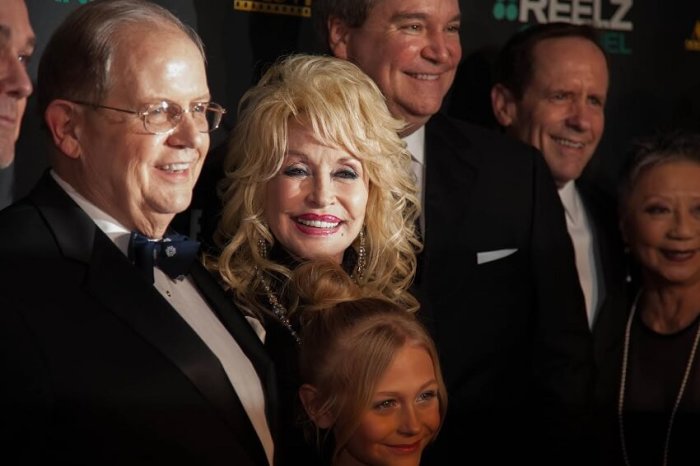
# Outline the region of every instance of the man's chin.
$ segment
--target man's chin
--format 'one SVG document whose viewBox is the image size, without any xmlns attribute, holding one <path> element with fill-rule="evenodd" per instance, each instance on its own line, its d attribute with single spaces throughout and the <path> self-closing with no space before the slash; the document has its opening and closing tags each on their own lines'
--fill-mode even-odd
<svg viewBox="0 0 700 466">
<path fill-rule="evenodd" d="M 15 148 L 14 143 L 8 145 L 4 145 L 0 144 L 0 169 L 5 169 L 11 166 L 14 160 L 15 154 Z"/>
</svg>

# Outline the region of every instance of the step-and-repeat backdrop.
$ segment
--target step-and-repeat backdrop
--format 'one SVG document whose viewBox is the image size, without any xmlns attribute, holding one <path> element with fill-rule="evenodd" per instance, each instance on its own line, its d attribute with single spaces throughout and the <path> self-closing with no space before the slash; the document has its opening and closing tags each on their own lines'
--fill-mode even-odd
<svg viewBox="0 0 700 466">
<path fill-rule="evenodd" d="M 511 34 L 531 24 L 556 21 L 566 21 L 592 24 L 599 29 L 603 46 L 610 55 L 611 79 L 605 136 L 591 166 L 591 175 L 599 178 L 602 183 L 610 183 L 620 166 L 625 150 L 633 138 L 659 129 L 680 126 L 700 129 L 700 0 L 483 0 L 461 0 L 463 60 L 451 93 L 445 103 L 445 110 L 455 116 L 485 125 L 493 125 L 488 98 L 490 67 L 499 48 Z M 156 0 L 197 30 L 204 40 L 207 50 L 209 84 L 214 99 L 230 109 L 224 130 L 216 133 L 213 145 L 223 141 L 234 120 L 238 100 L 266 66 L 281 55 L 296 52 L 317 52 L 321 49 L 316 39 L 312 21 L 313 0 Z M 14 171 L 16 195 L 22 195 L 31 187 L 46 166 L 39 118 L 31 97 L 19 146 Z M 37 56 L 30 65 L 30 73 L 35 80 L 38 57 L 52 32 L 68 13 L 89 0 L 26 0 L 37 37 Z"/>
</svg>

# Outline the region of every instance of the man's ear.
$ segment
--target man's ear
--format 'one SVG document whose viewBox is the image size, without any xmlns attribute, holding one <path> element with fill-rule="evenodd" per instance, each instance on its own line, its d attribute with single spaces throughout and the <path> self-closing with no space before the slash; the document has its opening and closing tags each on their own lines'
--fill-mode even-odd
<svg viewBox="0 0 700 466">
<path fill-rule="evenodd" d="M 491 90 L 491 97 L 492 109 L 495 117 L 501 126 L 508 127 L 515 121 L 517 111 L 515 98 L 510 90 L 501 84 L 495 84 Z"/>
<path fill-rule="evenodd" d="M 65 100 L 56 99 L 49 103 L 44 115 L 46 124 L 51 135 L 54 144 L 62 153 L 71 158 L 78 158 L 81 153 L 81 148 L 76 128 L 78 121 L 78 115 L 74 104 Z"/>
<path fill-rule="evenodd" d="M 321 410 L 320 402 L 317 389 L 311 385 L 307 384 L 303 384 L 299 389 L 299 396 L 307 414 L 317 427 L 323 429 L 330 429 L 333 425 L 333 417 L 330 412 Z"/>
<path fill-rule="evenodd" d="M 337 17 L 330 17 L 327 22 L 329 47 L 332 53 L 335 57 L 347 60 L 349 59 L 348 46 L 349 37 L 350 33 L 350 29 L 344 21 Z"/>
</svg>

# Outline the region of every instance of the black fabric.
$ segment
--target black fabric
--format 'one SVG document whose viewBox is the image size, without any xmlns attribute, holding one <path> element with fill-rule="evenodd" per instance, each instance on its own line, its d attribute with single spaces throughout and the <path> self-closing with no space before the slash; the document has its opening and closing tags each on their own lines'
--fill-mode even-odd
<svg viewBox="0 0 700 466">
<path fill-rule="evenodd" d="M 298 394 L 301 383 L 299 371 L 299 345 L 286 327 L 277 319 L 268 313 L 265 317 L 264 325 L 266 330 L 265 347 L 275 363 L 278 384 L 277 388 L 280 398 L 280 422 L 285 433 L 276 446 L 281 465 L 295 466 L 301 464 L 313 466 L 322 466 L 330 463 L 330 455 L 332 447 L 328 441 L 323 445 L 316 445 L 316 436 L 308 437 L 307 432 L 315 431 L 305 413 Z M 300 263 L 299 259 L 293 256 L 277 242 L 269 251 L 269 258 L 294 270 Z M 278 297 L 286 308 L 289 303 L 286 297 L 287 283 L 279 277 L 272 277 L 271 284 L 277 291 Z M 348 248 L 343 257 L 342 266 L 347 273 L 351 273 L 356 263 L 357 255 L 353 248 Z M 290 321 L 297 334 L 302 334 L 297 314 Z M 261 299 L 267 306 L 267 298 L 261 295 Z"/>
<path fill-rule="evenodd" d="M 658 334 L 644 324 L 638 311 L 632 327 L 624 407 L 624 421 L 625 439 L 630 461 L 634 465 L 663 465 L 662 459 L 669 420 L 690 355 L 694 339 L 698 330 L 698 319 L 685 329 L 670 335 Z M 672 426 L 668 465 L 695 465 L 700 463 L 700 452 L 697 447 L 700 436 L 700 358 L 696 355 L 676 420 Z"/>
<path fill-rule="evenodd" d="M 0 280 L 0 368 L 4 380 L 0 387 L 0 445 L 10 458 L 21 458 L 21 464 L 121 465 L 126 464 L 182 464 L 267 466 L 265 452 L 217 357 L 131 262 L 47 174 L 28 198 L 0 213 L 0 259 L 5 269 L 13 271 Z M 192 274 L 201 293 L 249 358 L 261 377 L 269 413 L 277 412 L 273 366 L 257 336 L 212 277 L 200 264 L 194 264 Z M 269 424 L 277 425 L 273 415 Z"/>
<path fill-rule="evenodd" d="M 583 177 L 575 182 L 590 221 L 595 247 L 596 270 L 598 273 L 600 300 L 599 306 L 592 330 L 596 371 L 594 407 L 592 411 L 592 427 L 591 451 L 600 457 L 592 459 L 591 464 L 602 464 L 609 455 L 610 439 L 618 438 L 617 409 L 619 376 L 626 319 L 632 296 L 636 293 L 635 284 L 627 282 L 628 260 L 625 256 L 623 243 L 618 226 L 617 211 L 617 203 L 614 196 L 602 190 L 587 177 L 585 172 Z"/>
<path fill-rule="evenodd" d="M 564 213 L 552 179 L 540 153 L 507 137 L 437 114 L 426 124 L 426 159 L 424 249 L 419 258 L 417 278 L 413 289 L 422 304 L 419 314 L 433 334 L 437 344 L 449 394 L 448 413 L 436 443 L 428 448 L 422 464 L 440 466 L 452 463 L 455 457 L 472 464 L 585 464 L 583 439 L 589 427 L 585 414 L 591 403 L 593 388 L 593 346 L 575 266 L 573 249 L 565 224 Z M 500 259 L 478 264 L 477 253 L 515 248 L 515 252 Z"/>
</svg>

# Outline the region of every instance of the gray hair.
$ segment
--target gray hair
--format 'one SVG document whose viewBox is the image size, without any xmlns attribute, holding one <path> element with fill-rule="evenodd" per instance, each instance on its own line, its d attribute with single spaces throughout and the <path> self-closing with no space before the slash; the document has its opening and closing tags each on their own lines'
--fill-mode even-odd
<svg viewBox="0 0 700 466">
<path fill-rule="evenodd" d="M 144 25 L 156 28 L 169 28 L 181 31 L 193 42 L 205 60 L 204 47 L 202 41 L 194 30 L 180 21 L 177 17 L 166 9 L 154 3 L 143 0 L 96 0 L 80 7 L 70 14 L 53 34 L 39 62 L 37 91 L 39 112 L 43 115 L 50 102 L 56 99 L 72 99 L 98 102 L 103 99 L 110 86 L 110 65 L 111 59 L 120 43 L 117 37 L 127 26 Z"/>
<path fill-rule="evenodd" d="M 674 130 L 656 134 L 636 141 L 628 155 L 618 193 L 620 211 L 623 217 L 630 196 L 642 174 L 653 168 L 667 163 L 680 162 L 692 162 L 700 165 L 700 132 L 685 130 Z"/>
</svg>

